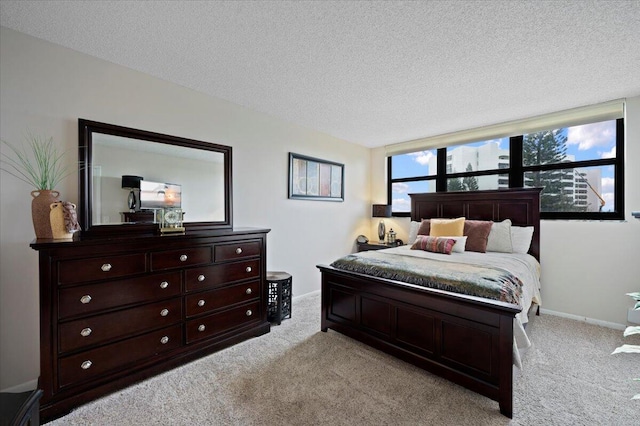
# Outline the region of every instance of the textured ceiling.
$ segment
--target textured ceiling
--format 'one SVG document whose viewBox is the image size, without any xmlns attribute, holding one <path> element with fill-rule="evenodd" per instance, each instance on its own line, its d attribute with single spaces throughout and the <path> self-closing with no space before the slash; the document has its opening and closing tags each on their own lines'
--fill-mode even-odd
<svg viewBox="0 0 640 426">
<path fill-rule="evenodd" d="M 640 0 L 618 1 L 448 1 L 395 2 L 307 1 L 284 2 L 106 1 L 0 1 L 0 25 L 101 58 L 261 112 L 359 144 L 373 147 L 528 117 L 640 94 Z"/>
</svg>

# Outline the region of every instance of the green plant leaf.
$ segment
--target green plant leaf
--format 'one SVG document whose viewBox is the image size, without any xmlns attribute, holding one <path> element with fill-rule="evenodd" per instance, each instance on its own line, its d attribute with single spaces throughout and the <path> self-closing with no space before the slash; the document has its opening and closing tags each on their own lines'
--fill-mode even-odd
<svg viewBox="0 0 640 426">
<path fill-rule="evenodd" d="M 640 334 L 640 326 L 628 326 L 624 331 L 623 336 L 626 337 L 635 334 Z"/>
<path fill-rule="evenodd" d="M 640 301 L 640 292 L 635 292 L 631 293 L 627 293 L 625 294 L 633 298 L 634 300 L 639 301 Z"/>
<path fill-rule="evenodd" d="M 46 139 L 30 134 L 27 135 L 28 144 L 19 149 L 5 141 L 1 143 L 10 149 L 12 155 L 3 152 L 0 158 L 0 169 L 39 190 L 52 190 L 66 177 L 74 171 L 68 165 L 64 166 L 62 160 L 65 152 L 59 152 L 54 143 L 52 138 Z"/>
<path fill-rule="evenodd" d="M 640 353 L 640 345 L 629 345 L 625 344 L 617 348 L 616 348 L 612 354 L 625 353 Z"/>
<path fill-rule="evenodd" d="M 640 302 L 636 302 L 636 303 L 633 309 L 636 310 L 640 310 Z"/>
</svg>

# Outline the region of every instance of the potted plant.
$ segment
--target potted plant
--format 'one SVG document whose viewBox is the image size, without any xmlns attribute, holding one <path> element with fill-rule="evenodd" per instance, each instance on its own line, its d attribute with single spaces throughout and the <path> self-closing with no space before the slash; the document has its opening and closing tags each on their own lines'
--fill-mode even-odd
<svg viewBox="0 0 640 426">
<path fill-rule="evenodd" d="M 74 171 L 63 163 L 64 152 L 59 152 L 51 137 L 47 139 L 30 134 L 26 137 L 29 143 L 20 149 L 3 140 L 1 145 L 8 148 L 10 152 L 2 152 L 0 159 L 0 167 L 3 171 L 35 188 L 31 193 L 32 197 L 32 217 L 36 238 L 52 238 L 52 232 L 49 219 L 50 205 L 58 200 L 59 192 L 54 188 L 67 176 Z"/>
<path fill-rule="evenodd" d="M 612 354 L 625 353 L 640 353 L 640 345 L 631 345 L 625 344 L 617 348 L 616 348 Z M 640 334 L 640 326 L 627 326 L 623 334 L 625 338 L 626 337 L 635 334 Z M 640 292 L 636 292 L 632 293 L 627 293 L 627 295 L 631 297 L 636 301 L 635 305 L 633 309 L 636 310 L 640 310 Z M 632 399 L 640 399 L 640 393 L 635 395 Z M 636 378 L 635 381 L 640 381 L 640 378 Z"/>
</svg>

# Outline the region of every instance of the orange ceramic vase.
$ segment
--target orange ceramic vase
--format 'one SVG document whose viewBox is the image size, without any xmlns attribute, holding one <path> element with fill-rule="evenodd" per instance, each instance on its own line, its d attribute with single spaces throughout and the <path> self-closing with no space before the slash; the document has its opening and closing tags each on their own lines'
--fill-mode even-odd
<svg viewBox="0 0 640 426">
<path fill-rule="evenodd" d="M 32 217 L 36 239 L 51 239 L 53 236 L 50 220 L 50 205 L 58 201 L 59 192 L 55 190 L 36 190 L 31 192 L 32 198 Z"/>
</svg>

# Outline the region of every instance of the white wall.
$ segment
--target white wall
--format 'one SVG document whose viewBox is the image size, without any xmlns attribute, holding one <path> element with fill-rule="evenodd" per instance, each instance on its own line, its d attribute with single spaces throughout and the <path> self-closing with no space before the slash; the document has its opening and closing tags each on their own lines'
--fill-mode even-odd
<svg viewBox="0 0 640 426">
<path fill-rule="evenodd" d="M 584 221 L 544 220 L 541 224 L 541 235 L 542 297 L 544 310 L 611 326 L 626 324 L 627 311 L 634 303 L 625 293 L 640 290 L 640 219 L 635 219 L 631 216 L 630 211 L 640 211 L 640 97 L 627 98 L 625 122 L 625 221 Z M 375 202 L 386 202 L 386 186 L 384 149 L 371 150 L 372 196 Z M 386 219 L 388 229 L 391 225 L 401 238 L 406 240 L 410 220 L 406 218 Z M 371 220 L 369 232 L 370 237 L 376 235 L 377 221 Z"/>
<path fill-rule="evenodd" d="M 234 225 L 272 228 L 268 238 L 267 268 L 292 272 L 294 296 L 320 289 L 320 278 L 315 264 L 326 263 L 353 250 L 355 237 L 367 231 L 371 200 L 369 195 L 370 153 L 368 149 L 206 96 L 184 88 L 5 28 L 0 29 L 0 138 L 14 144 L 22 144 L 26 131 L 53 138 L 61 149 L 71 151 L 66 162 L 75 166 L 78 139 L 77 120 L 81 118 L 233 146 L 233 175 Z M 0 187 L 0 389 L 18 390 L 26 384 L 34 384 L 39 374 L 39 321 L 38 256 L 29 246 L 34 236 L 30 215 L 30 187 L 2 172 Z M 290 151 L 345 164 L 345 203 L 289 200 L 287 196 L 288 155 Z M 77 202 L 77 178 L 74 173 L 58 187 L 62 199 Z"/>
</svg>

